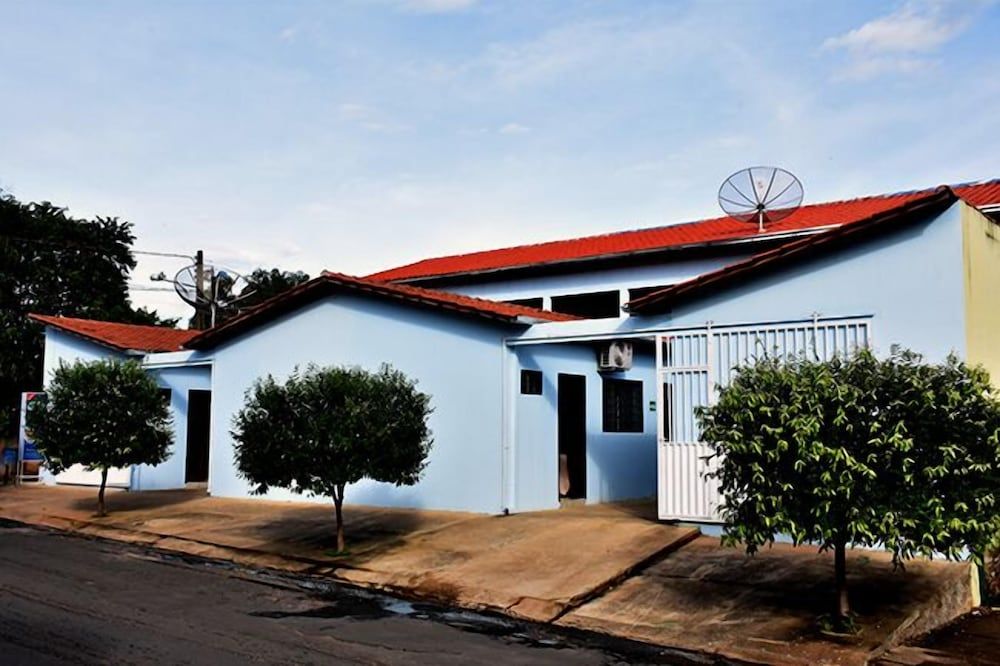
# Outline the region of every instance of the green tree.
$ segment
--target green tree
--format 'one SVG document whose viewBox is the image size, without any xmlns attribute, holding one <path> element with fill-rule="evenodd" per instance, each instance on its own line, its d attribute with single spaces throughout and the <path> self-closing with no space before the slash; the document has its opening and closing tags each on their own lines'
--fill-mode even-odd
<svg viewBox="0 0 1000 666">
<path fill-rule="evenodd" d="M 851 626 L 846 573 L 846 548 L 851 544 L 889 549 L 897 563 L 917 555 L 960 558 L 967 548 L 979 562 L 987 545 L 1000 530 L 1000 513 L 996 507 L 1000 484 L 1000 407 L 984 370 L 967 366 L 954 357 L 941 364 L 924 364 L 918 354 L 894 349 L 889 357 L 881 360 L 868 351 L 829 361 L 766 358 L 740 369 L 713 406 L 698 409 L 704 440 L 713 446 L 718 459 L 717 475 L 724 499 L 725 542 L 743 543 L 750 554 L 782 532 L 799 544 L 810 543 L 834 552 L 836 600 L 834 618 L 841 629 Z"/>
<path fill-rule="evenodd" d="M 332 497 L 335 507 L 338 551 L 344 551 L 343 503 L 346 486 L 366 478 L 398 485 L 412 485 L 420 479 L 432 442 L 426 422 L 431 410 L 429 396 L 417 390 L 415 382 L 385 364 L 376 374 L 357 368 L 311 366 L 303 373 L 296 372 L 282 385 L 269 376 L 258 381 L 247 393 L 246 404 L 234 420 L 235 458 L 240 475 L 254 484 L 254 493 L 263 494 L 272 486 Z"/>
<path fill-rule="evenodd" d="M 38 449 L 45 456 L 47 468 L 56 473 L 76 464 L 101 472 L 101 483 L 98 498 L 98 515 L 106 516 L 105 489 L 109 469 L 141 464 L 155 465 L 167 460 L 173 436 L 169 408 L 156 383 L 136 361 L 110 359 L 86 363 L 62 364 L 55 372 L 44 398 L 32 401 L 27 420 Z"/>
<path fill-rule="evenodd" d="M 216 313 L 216 325 L 223 323 L 244 311 L 259 304 L 268 299 L 309 280 L 311 276 L 301 271 L 286 271 L 276 268 L 267 269 L 258 268 L 245 277 L 246 285 L 243 289 L 238 300 L 233 299 L 230 292 L 232 281 L 221 281 L 217 288 L 220 295 L 221 304 Z M 192 318 L 192 327 L 195 322 Z"/>
<path fill-rule="evenodd" d="M 77 219 L 67 215 L 66 211 L 47 202 L 25 204 L 0 191 L 0 438 L 12 435 L 16 428 L 20 392 L 41 386 L 43 340 L 41 326 L 27 319 L 26 315 L 31 312 L 134 323 L 175 325 L 176 320 L 161 321 L 154 312 L 134 308 L 130 302 L 127 287 L 127 275 L 136 266 L 130 248 L 134 240 L 131 225 L 113 218 Z"/>
</svg>

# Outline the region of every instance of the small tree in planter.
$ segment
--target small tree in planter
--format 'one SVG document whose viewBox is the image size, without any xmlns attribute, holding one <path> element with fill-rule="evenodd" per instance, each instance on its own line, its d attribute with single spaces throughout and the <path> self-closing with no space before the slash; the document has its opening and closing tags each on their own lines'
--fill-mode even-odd
<svg viewBox="0 0 1000 666">
<path fill-rule="evenodd" d="M 966 548 L 980 563 L 983 550 L 1000 530 L 1000 409 L 984 370 L 969 367 L 952 357 L 940 365 L 923 364 L 918 354 L 896 350 L 884 361 L 867 351 L 826 362 L 767 358 L 739 370 L 731 384 L 721 390 L 715 405 L 698 410 L 704 439 L 713 446 L 719 462 L 717 473 L 724 499 L 725 541 L 744 544 L 751 555 L 781 532 L 790 536 L 796 544 L 809 543 L 834 552 L 836 599 L 834 618 L 838 631 L 851 627 L 846 571 L 846 547 L 851 544 L 888 548 L 897 564 L 916 555 L 962 557 Z"/>
<path fill-rule="evenodd" d="M 45 395 L 32 401 L 27 417 L 27 424 L 38 448 L 45 457 L 45 466 L 55 474 L 77 463 L 101 473 L 101 483 L 98 495 L 98 515 L 106 516 L 105 493 L 108 469 L 141 464 L 158 465 L 169 457 L 173 436 L 169 409 L 154 379 L 135 361 L 102 360 L 86 363 L 62 364 L 55 372 Z"/>
<path fill-rule="evenodd" d="M 425 466 L 432 442 L 426 422 L 431 411 L 429 396 L 418 391 L 414 382 L 398 371 L 384 364 L 376 374 L 357 368 L 328 367 L 324 368 L 310 367 L 302 374 L 296 372 L 282 385 L 269 376 L 260 380 L 248 391 L 245 406 L 234 420 L 235 458 L 240 475 L 255 485 L 253 492 L 263 494 L 271 487 L 287 488 L 298 493 L 311 493 L 332 497 L 335 507 L 338 552 L 344 552 L 343 504 L 346 486 L 366 478 L 398 485 L 412 485 L 418 481 Z"/>
</svg>

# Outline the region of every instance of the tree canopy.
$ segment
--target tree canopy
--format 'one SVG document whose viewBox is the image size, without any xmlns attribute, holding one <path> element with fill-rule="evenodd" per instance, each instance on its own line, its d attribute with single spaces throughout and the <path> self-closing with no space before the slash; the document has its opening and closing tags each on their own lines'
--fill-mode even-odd
<svg viewBox="0 0 1000 666">
<path fill-rule="evenodd" d="M 45 466 L 55 474 L 77 463 L 103 474 L 98 503 L 100 516 L 105 514 L 104 493 L 108 469 L 141 464 L 157 465 L 169 458 L 173 435 L 169 407 L 155 381 L 136 361 L 107 359 L 87 363 L 61 364 L 55 373 L 44 397 L 32 401 L 27 421 L 36 445 L 45 458 Z"/>
<path fill-rule="evenodd" d="M 951 357 L 941 364 L 928 364 L 912 352 L 896 350 L 882 360 L 869 351 L 824 362 L 802 359 L 766 358 L 739 370 L 730 385 L 720 390 L 716 404 L 699 410 L 703 439 L 713 446 L 718 460 L 717 474 L 724 499 L 725 540 L 744 544 L 750 554 L 779 534 L 789 534 L 795 543 L 816 543 L 821 550 L 834 549 L 838 604 L 834 615 L 843 626 L 849 612 L 844 549 L 851 544 L 889 549 L 897 562 L 919 555 L 961 558 L 967 549 L 977 558 L 1000 531 L 1000 438 L 1000 407 L 985 371 Z"/>
<path fill-rule="evenodd" d="M 427 422 L 430 411 L 430 397 L 416 389 L 416 383 L 388 365 L 374 373 L 358 368 L 310 366 L 304 373 L 295 372 L 283 385 L 270 376 L 257 381 L 247 394 L 245 406 L 234 419 L 235 456 L 239 474 L 253 484 L 255 493 L 265 493 L 272 487 L 288 488 L 294 491 L 332 497 L 336 508 L 338 550 L 344 551 L 342 506 L 346 486 L 366 478 L 398 485 L 412 485 L 419 480 L 432 444 Z"/>
<path fill-rule="evenodd" d="M 131 224 L 113 218 L 99 217 L 93 220 L 72 218 L 62 209 L 47 202 L 26 204 L 0 192 L 0 437 L 11 435 L 15 430 L 20 392 L 40 388 L 43 342 L 40 326 L 26 319 L 30 312 L 133 323 L 174 325 L 176 321 L 162 321 L 154 312 L 134 308 L 129 299 L 127 277 L 136 264 L 130 249 L 134 240 Z"/>
<path fill-rule="evenodd" d="M 217 287 L 221 302 L 216 312 L 216 325 L 219 325 L 268 299 L 309 280 L 311 276 L 301 271 L 287 271 L 276 268 L 258 268 L 245 277 L 246 283 L 238 298 L 231 293 L 233 281 L 221 282 Z M 210 311 L 203 311 L 202 315 L 197 312 L 192 318 L 190 324 L 192 328 L 199 328 L 199 316 L 203 318 L 207 328 L 210 317 Z"/>
</svg>

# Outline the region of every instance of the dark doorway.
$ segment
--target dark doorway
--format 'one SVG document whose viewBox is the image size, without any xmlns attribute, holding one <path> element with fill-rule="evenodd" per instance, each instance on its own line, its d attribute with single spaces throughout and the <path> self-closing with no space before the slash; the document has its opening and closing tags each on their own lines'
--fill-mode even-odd
<svg viewBox="0 0 1000 666">
<path fill-rule="evenodd" d="M 557 387 L 558 403 L 559 496 L 571 499 L 586 498 L 586 377 L 578 375 L 559 374 Z"/>
<path fill-rule="evenodd" d="M 185 481 L 189 483 L 207 482 L 208 478 L 210 430 L 211 390 L 189 390 L 188 396 L 186 460 Z"/>
</svg>

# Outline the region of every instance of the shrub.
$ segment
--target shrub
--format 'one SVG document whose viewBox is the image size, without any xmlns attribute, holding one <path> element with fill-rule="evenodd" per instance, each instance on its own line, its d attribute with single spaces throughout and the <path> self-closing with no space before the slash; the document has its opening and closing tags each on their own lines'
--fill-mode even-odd
<svg viewBox="0 0 1000 666">
<path fill-rule="evenodd" d="M 766 358 L 739 370 L 731 384 L 720 391 L 716 404 L 698 411 L 705 441 L 712 445 L 719 460 L 717 474 L 724 499 L 725 541 L 744 544 L 750 554 L 782 532 L 798 543 L 812 543 L 835 552 L 836 620 L 841 628 L 850 624 L 845 549 L 850 544 L 887 548 L 897 563 L 917 555 L 961 558 L 968 552 L 979 561 L 990 539 L 1000 531 L 997 501 L 1000 490 L 1000 407 L 984 370 L 967 366 L 954 357 L 941 364 L 925 364 L 918 354 L 894 349 L 889 357 L 881 361 L 868 351 L 829 361 Z"/>
<path fill-rule="evenodd" d="M 342 508 L 346 486 L 366 478 L 398 485 L 412 485 L 418 481 L 425 466 L 432 442 L 426 422 L 430 412 L 430 397 L 416 390 L 416 384 L 400 372 L 385 365 L 376 373 L 354 368 L 312 366 L 303 373 L 296 372 L 282 385 L 269 376 L 260 380 L 248 391 L 245 405 L 234 421 L 235 456 L 240 475 L 254 484 L 254 493 L 263 494 L 272 486 L 332 497 L 335 506 L 338 551 L 343 552 L 345 547 Z"/>
<path fill-rule="evenodd" d="M 98 498 L 98 515 L 106 515 L 105 488 L 109 469 L 140 464 L 157 465 L 168 458 L 173 436 L 169 409 L 154 379 L 135 361 L 101 360 L 87 363 L 62 364 L 55 372 L 45 396 L 32 401 L 27 420 L 37 446 L 46 459 L 46 467 L 55 473 L 76 464 L 101 472 L 101 483 Z"/>
</svg>

